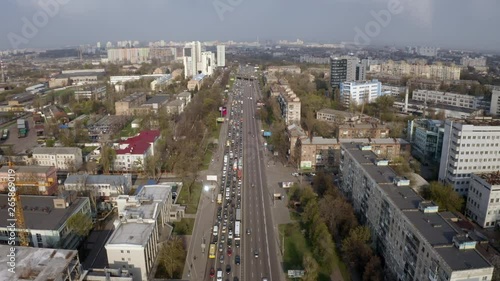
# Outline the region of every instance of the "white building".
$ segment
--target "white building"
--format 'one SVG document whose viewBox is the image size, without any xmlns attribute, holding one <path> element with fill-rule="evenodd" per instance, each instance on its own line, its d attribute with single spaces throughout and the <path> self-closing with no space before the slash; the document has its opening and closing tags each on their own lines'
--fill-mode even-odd
<svg viewBox="0 0 500 281">
<path fill-rule="evenodd" d="M 116 152 L 116 157 L 113 164 L 113 171 L 139 171 L 144 170 L 147 157 L 154 155 L 154 148 L 160 137 L 160 131 L 156 130 L 150 130 L 148 131 L 142 131 L 139 135 L 129 138 L 126 140 L 119 143 L 119 148 L 115 150 Z"/>
<path fill-rule="evenodd" d="M 72 174 L 67 177 L 64 183 L 65 190 L 69 190 L 80 191 L 90 189 L 95 191 L 96 196 L 107 198 L 111 197 L 115 197 L 119 195 L 127 194 L 130 192 L 132 185 L 132 178 L 131 174 L 115 175 L 100 175 L 78 174 Z"/>
<path fill-rule="evenodd" d="M 217 66 L 220 67 L 225 67 L 225 45 L 217 45 Z"/>
<path fill-rule="evenodd" d="M 198 68 L 198 72 L 200 72 L 204 74 L 209 76 L 212 75 L 214 70 L 216 66 L 216 61 L 214 53 L 210 52 L 202 52 L 201 55 L 201 64 Z"/>
<path fill-rule="evenodd" d="M 492 90 L 491 104 L 490 107 L 490 114 L 495 115 L 500 115 L 500 90 L 494 90 L 496 89 Z"/>
<path fill-rule="evenodd" d="M 183 50 L 183 56 L 184 72 L 185 78 L 197 76 L 196 75 L 202 72 L 198 69 L 202 67 L 202 58 L 201 43 L 198 41 L 193 41 L 185 46 Z"/>
<path fill-rule="evenodd" d="M 82 149 L 75 147 L 35 147 L 33 150 L 33 164 L 41 166 L 55 166 L 57 170 L 64 171 L 78 170 L 83 164 Z"/>
<path fill-rule="evenodd" d="M 360 221 L 371 229 L 373 245 L 382 255 L 385 261 L 387 269 L 394 275 L 392 280 L 429 280 L 433 281 L 444 280 L 452 281 L 467 280 L 491 280 L 493 272 L 493 267 L 488 261 L 476 248 L 476 242 L 457 224 L 458 218 L 448 212 L 438 212 L 438 206 L 424 199 L 410 187 L 410 180 L 402 177 L 388 166 L 388 161 L 377 157 L 371 150 L 370 146 L 353 143 L 342 144 L 340 171 L 341 184 L 340 188 L 352 203 L 355 211 L 360 216 Z"/>
<path fill-rule="evenodd" d="M 398 86 L 382 85 L 382 95 L 385 95 L 398 96 L 402 94 L 405 94 L 406 90 L 406 87 L 402 86 Z"/>
<path fill-rule="evenodd" d="M 486 65 L 486 58 L 482 56 L 481 57 L 473 58 L 466 56 L 467 57 L 462 57 L 460 63 L 461 65 L 469 67 L 485 67 Z"/>
<path fill-rule="evenodd" d="M 412 99 L 414 100 L 426 102 L 429 104 L 439 104 L 448 105 L 465 108 L 476 109 L 480 107 L 481 98 L 474 96 L 447 92 L 426 90 L 415 90 L 413 92 Z"/>
<path fill-rule="evenodd" d="M 284 90 L 280 94 L 278 97 L 278 101 L 280 105 L 282 116 L 284 120 L 286 125 L 296 124 L 300 125 L 301 115 L 301 102 L 299 97 L 292 91 L 288 85 L 283 86 Z"/>
<path fill-rule="evenodd" d="M 484 228 L 488 228 L 495 227 L 500 221 L 500 175 L 497 171 L 492 173 L 478 174 L 471 174 L 470 183 L 466 206 L 466 215 Z"/>
<path fill-rule="evenodd" d="M 465 120 L 446 120 L 439 173 L 439 180 L 453 186 L 455 190 L 463 195 L 467 195 L 470 182 L 471 173 L 487 173 L 500 170 L 500 121 L 485 117 Z"/>
<path fill-rule="evenodd" d="M 0 245 L 0 263 L 0 280 L 8 280 L 12 281 L 31 280 L 39 281 L 46 280 L 84 280 L 80 278 L 83 272 L 80 262 L 77 250 L 49 249 L 45 249 L 16 246 L 15 257 L 15 270 L 16 274 L 9 272 L 9 266 L 11 250 L 11 246 L 5 245 Z"/>
<path fill-rule="evenodd" d="M 342 104 L 347 107 L 352 103 L 356 105 L 360 105 L 364 103 L 371 103 L 375 101 L 381 94 L 382 83 L 377 80 L 371 80 L 373 81 L 357 82 L 353 81 L 349 81 L 341 83 L 340 90 L 340 99 Z"/>
<path fill-rule="evenodd" d="M 58 197 L 54 196 L 43 196 L 21 195 L 21 199 L 25 221 L 26 228 L 29 232 L 28 236 L 31 247 L 42 248 L 53 248 L 74 249 L 79 245 L 80 241 L 76 235 L 70 231 L 67 225 L 68 219 L 75 214 L 82 213 L 91 216 L 90 200 L 86 197 L 77 198 L 75 193 L 66 193 Z M 7 244 L 7 234 L 9 230 L 8 225 L 9 212 L 7 208 L 0 208 L 0 215 L 1 220 L 0 227 L 0 243 Z M 10 200 L 6 194 L 0 194 L 0 205 L 6 206 Z"/>
<path fill-rule="evenodd" d="M 115 229 L 105 246 L 108 261 L 110 268 L 123 269 L 127 269 L 131 274 L 134 281 L 150 280 L 150 275 L 158 255 L 160 234 L 168 225 L 170 221 L 170 212 L 172 205 L 172 191 L 169 185 L 159 184 L 161 185 L 149 185 L 143 186 L 136 196 L 121 195 L 116 200 L 117 207 L 120 220 L 115 223 Z"/>
</svg>

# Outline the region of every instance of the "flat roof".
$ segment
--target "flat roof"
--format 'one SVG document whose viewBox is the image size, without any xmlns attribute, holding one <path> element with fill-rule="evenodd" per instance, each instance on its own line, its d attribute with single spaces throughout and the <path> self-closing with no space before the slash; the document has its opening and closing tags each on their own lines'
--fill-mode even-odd
<svg viewBox="0 0 500 281">
<path fill-rule="evenodd" d="M 65 209 L 55 209 L 53 200 L 59 198 L 56 196 L 44 196 L 20 195 L 23 207 L 23 211 L 25 219 L 26 228 L 32 230 L 58 230 L 75 211 L 79 207 L 89 200 L 88 198 L 76 198 L 76 200 Z M 8 196 L 5 194 L 0 194 L 0 227 L 6 227 L 8 223 L 9 214 L 7 206 L 8 202 Z"/>
<path fill-rule="evenodd" d="M 75 147 L 35 147 L 33 150 L 33 155 L 38 154 L 76 154 L 81 153 L 81 148 Z"/>
<path fill-rule="evenodd" d="M 85 181 L 85 184 L 93 185 L 94 184 L 101 184 L 122 185 L 129 185 L 131 182 L 131 174 L 117 175 L 90 175 L 86 174 L 82 175 L 74 174 L 67 177 L 64 184 L 76 184 Z"/>
<path fill-rule="evenodd" d="M 7 263 L 9 262 L 10 246 L 4 245 L 0 245 L 0 279 L 13 281 L 22 280 L 33 280 L 37 281 L 58 280 L 65 274 L 68 267 L 78 255 L 78 250 L 51 249 L 43 248 L 21 247 L 16 247 L 16 275 L 8 271 L 9 268 Z"/>
<path fill-rule="evenodd" d="M 328 108 L 325 108 L 318 110 L 317 114 L 318 113 L 331 114 L 340 115 L 346 117 L 356 117 L 357 115 L 350 112 L 338 110 L 336 110 Z"/>
<path fill-rule="evenodd" d="M 461 251 L 453 247 L 443 247 L 441 248 L 435 248 L 435 250 L 448 264 L 453 270 L 466 270 L 476 268 L 487 268 L 493 266 L 476 250 L 463 250 Z"/>
<path fill-rule="evenodd" d="M 170 97 L 169 95 L 156 95 L 151 98 L 147 100 L 143 104 L 143 105 L 156 104 L 162 104 L 168 101 Z"/>
<path fill-rule="evenodd" d="M 149 237 L 151 232 L 153 231 L 154 225 L 153 223 L 145 222 L 142 223 L 134 222 L 121 223 L 109 239 L 107 244 L 112 245 L 134 245 L 143 246 L 147 242 L 147 238 Z"/>
</svg>

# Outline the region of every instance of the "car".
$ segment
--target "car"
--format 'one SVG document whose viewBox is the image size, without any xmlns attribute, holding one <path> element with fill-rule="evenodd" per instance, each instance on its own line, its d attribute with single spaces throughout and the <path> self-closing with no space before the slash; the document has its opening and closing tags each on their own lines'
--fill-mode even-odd
<svg viewBox="0 0 500 281">
<path fill-rule="evenodd" d="M 232 255 L 232 250 L 233 249 L 229 248 L 227 250 L 227 255 L 230 256 Z"/>
<path fill-rule="evenodd" d="M 240 261 L 240 257 L 241 256 L 237 255 L 235 257 L 235 263 L 236 265 L 240 265 L 241 259 Z"/>
<path fill-rule="evenodd" d="M 249 227 L 246 232 L 248 236 L 249 235 L 251 234 L 251 230 Z"/>
<path fill-rule="evenodd" d="M 264 277 L 263 276 L 262 281 L 268 281 L 268 279 Z"/>
<path fill-rule="evenodd" d="M 233 279 L 233 281 L 239 281 L 238 277 L 235 276 Z"/>
<path fill-rule="evenodd" d="M 259 253 L 256 249 L 254 252 L 254 257 L 257 258 L 259 257 Z"/>
<path fill-rule="evenodd" d="M 220 255 L 219 260 L 221 264 L 224 263 L 224 255 Z"/>
<path fill-rule="evenodd" d="M 220 245 L 219 243 L 219 247 L 217 248 L 219 248 L 219 252 L 222 252 L 223 250 L 223 243 L 222 245 L 223 241 L 222 240 Z"/>
<path fill-rule="evenodd" d="M 231 230 L 228 232 L 228 238 L 232 239 L 233 238 L 233 234 Z"/>
<path fill-rule="evenodd" d="M 219 268 L 217 271 L 217 281 L 222 281 L 223 273 L 221 269 Z"/>
<path fill-rule="evenodd" d="M 212 267 L 210 270 L 210 277 L 212 277 L 212 279 L 215 275 L 215 269 Z"/>
<path fill-rule="evenodd" d="M 238 249 L 240 246 L 240 240 L 235 240 L 235 245 Z"/>
<path fill-rule="evenodd" d="M 293 176 L 298 177 L 299 175 L 299 173 L 295 172 L 290 174 Z"/>
<path fill-rule="evenodd" d="M 231 273 L 231 265 L 227 264 L 229 265 L 226 265 L 226 273 L 229 274 Z"/>
</svg>

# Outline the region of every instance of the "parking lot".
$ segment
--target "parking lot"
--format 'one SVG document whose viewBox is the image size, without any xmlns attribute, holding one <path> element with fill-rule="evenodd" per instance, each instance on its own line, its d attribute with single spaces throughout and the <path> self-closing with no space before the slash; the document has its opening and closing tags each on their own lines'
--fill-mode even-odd
<svg viewBox="0 0 500 281">
<path fill-rule="evenodd" d="M 18 138 L 17 126 L 16 122 L 8 126 L 9 131 L 9 135 L 8 139 L 2 142 L 1 145 L 7 146 L 11 146 L 14 153 L 25 153 L 29 151 L 38 145 L 36 133 L 34 129 L 34 122 L 32 117 L 27 118 L 28 122 L 28 133 L 27 137 L 23 138 Z"/>
</svg>

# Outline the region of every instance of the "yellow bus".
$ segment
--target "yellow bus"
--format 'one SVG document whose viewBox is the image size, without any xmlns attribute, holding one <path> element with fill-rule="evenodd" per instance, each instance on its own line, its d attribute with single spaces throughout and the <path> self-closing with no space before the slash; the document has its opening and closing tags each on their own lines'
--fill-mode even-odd
<svg viewBox="0 0 500 281">
<path fill-rule="evenodd" d="M 222 204 L 222 194 L 218 194 L 217 198 L 217 202 L 218 204 Z"/>
<path fill-rule="evenodd" d="M 211 259 L 215 259 L 216 249 L 216 248 L 215 244 L 210 244 L 209 253 L 209 258 Z"/>
</svg>

